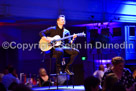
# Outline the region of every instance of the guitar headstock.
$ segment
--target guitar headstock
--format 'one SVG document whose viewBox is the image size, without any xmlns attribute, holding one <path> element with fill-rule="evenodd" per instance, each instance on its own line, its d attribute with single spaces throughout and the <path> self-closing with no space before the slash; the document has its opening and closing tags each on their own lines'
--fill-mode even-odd
<svg viewBox="0 0 136 91">
<path fill-rule="evenodd" d="M 86 35 L 83 31 L 82 33 L 77 33 L 77 36 L 81 36 L 86 37 Z"/>
</svg>

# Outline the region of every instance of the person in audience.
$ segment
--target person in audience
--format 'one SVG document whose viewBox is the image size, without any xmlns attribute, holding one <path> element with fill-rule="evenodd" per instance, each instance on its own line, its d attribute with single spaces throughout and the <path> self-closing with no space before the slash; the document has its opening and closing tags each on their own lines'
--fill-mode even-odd
<svg viewBox="0 0 136 91">
<path fill-rule="evenodd" d="M 97 79 L 98 77 L 101 83 L 104 73 L 104 67 L 105 66 L 101 65 L 99 66 L 99 70 L 96 70 L 93 74 L 93 76 L 97 77 Z"/>
<path fill-rule="evenodd" d="M 113 58 L 112 59 L 112 63 L 113 67 L 106 72 L 104 74 L 104 78 L 103 76 L 102 82 L 102 84 L 105 79 L 107 74 L 108 75 L 110 73 L 115 73 L 117 75 L 119 82 L 123 84 L 125 86 L 126 90 L 130 90 L 131 91 L 131 90 L 133 87 L 134 80 L 129 69 L 124 68 L 124 59 L 122 57 L 118 56 Z"/>
<path fill-rule="evenodd" d="M 49 81 L 49 76 L 47 74 L 46 70 L 44 68 L 40 68 L 39 71 L 39 77 L 40 75 L 39 80 L 39 85 L 40 87 L 45 86 L 49 86 L 49 82 L 48 79 Z"/>
<path fill-rule="evenodd" d="M 0 72 L 0 82 L 2 82 L 2 80 L 3 76 L 9 73 L 8 69 L 11 67 L 7 66 L 2 72 L 1 74 Z"/>
<path fill-rule="evenodd" d="M 8 71 L 8 67 L 6 67 L 0 74 L 0 82 L 2 82 L 2 80 L 3 76 L 9 73 Z"/>
<path fill-rule="evenodd" d="M 7 90 L 8 90 L 8 89 L 12 83 L 17 83 L 17 84 L 21 82 L 19 81 L 18 77 L 14 76 L 16 73 L 15 74 L 15 69 L 12 67 L 11 67 L 8 69 L 9 73 L 3 76 L 2 81 L 3 84 Z"/>
<path fill-rule="evenodd" d="M 108 74 L 107 74 L 105 79 L 104 80 L 102 89 L 104 89 L 101 91 L 111 91 L 112 89 L 112 88 L 117 81 L 118 83 L 118 78 L 116 74 L 114 73 L 110 73 Z"/>
<path fill-rule="evenodd" d="M 136 68 L 133 73 L 134 83 L 134 85 L 135 89 L 134 87 L 135 91 L 136 91 Z"/>
<path fill-rule="evenodd" d="M 136 70 L 134 70 L 133 75 L 134 80 L 136 83 Z"/>
<path fill-rule="evenodd" d="M 99 91 L 100 80 L 97 78 L 93 76 L 89 76 L 91 77 L 86 78 L 84 82 L 85 91 Z"/>
<path fill-rule="evenodd" d="M 104 72 L 105 72 L 110 69 L 111 69 L 112 65 L 109 63 L 107 63 L 106 65 L 106 69 L 105 67 Z"/>
</svg>

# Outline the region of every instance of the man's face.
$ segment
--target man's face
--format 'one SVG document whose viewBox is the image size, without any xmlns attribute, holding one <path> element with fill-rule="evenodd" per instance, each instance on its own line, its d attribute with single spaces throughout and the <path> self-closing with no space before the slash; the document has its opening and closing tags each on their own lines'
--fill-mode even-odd
<svg viewBox="0 0 136 91">
<path fill-rule="evenodd" d="M 66 22 L 64 17 L 60 17 L 57 21 L 57 24 L 60 25 L 64 25 L 65 23 Z"/>
<path fill-rule="evenodd" d="M 116 65 L 114 65 L 114 68 L 118 71 L 123 71 L 124 65 L 124 63 L 120 63 Z"/>
<path fill-rule="evenodd" d="M 41 75 L 44 76 L 46 75 L 46 73 L 45 69 L 41 69 Z"/>
</svg>

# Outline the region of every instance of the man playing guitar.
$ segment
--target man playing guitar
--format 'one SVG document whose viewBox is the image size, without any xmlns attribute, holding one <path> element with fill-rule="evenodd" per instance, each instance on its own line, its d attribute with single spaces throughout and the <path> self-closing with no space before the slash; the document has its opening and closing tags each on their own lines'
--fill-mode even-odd
<svg viewBox="0 0 136 91">
<path fill-rule="evenodd" d="M 66 53 L 70 55 L 70 60 L 66 65 L 65 72 L 70 75 L 74 74 L 72 73 L 74 72 L 70 72 L 69 67 L 73 62 L 78 54 L 79 52 L 80 51 L 74 48 L 66 47 L 65 47 L 61 45 L 62 46 L 55 47 L 54 46 L 51 50 L 53 54 L 54 55 L 58 55 L 54 58 L 56 58 L 57 74 L 61 74 L 60 73 L 62 69 L 61 68 L 61 58 L 64 52 L 65 53 Z M 57 35 L 58 35 L 62 38 L 66 36 L 69 36 L 70 34 L 70 32 L 62 26 L 65 24 L 65 17 L 64 15 L 60 15 L 57 20 L 57 24 L 56 26 L 50 27 L 40 32 L 40 36 L 43 38 L 41 39 L 49 43 L 52 41 L 48 38 L 46 37 L 50 36 L 48 37 L 53 37 Z M 71 43 L 71 45 L 77 36 L 75 33 L 72 37 L 73 37 L 72 41 L 71 38 L 68 38 L 69 43 Z"/>
</svg>

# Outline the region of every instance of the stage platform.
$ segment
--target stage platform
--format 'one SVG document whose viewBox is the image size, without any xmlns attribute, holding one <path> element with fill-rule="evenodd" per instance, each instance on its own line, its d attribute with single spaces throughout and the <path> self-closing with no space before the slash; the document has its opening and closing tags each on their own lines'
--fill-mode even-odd
<svg viewBox="0 0 136 91">
<path fill-rule="evenodd" d="M 82 85 L 74 86 L 74 89 L 72 85 L 68 86 L 69 87 L 65 86 L 59 86 L 57 90 L 57 86 L 51 86 L 50 88 L 48 87 L 35 87 L 31 89 L 34 91 L 84 91 L 84 86 Z"/>
</svg>

